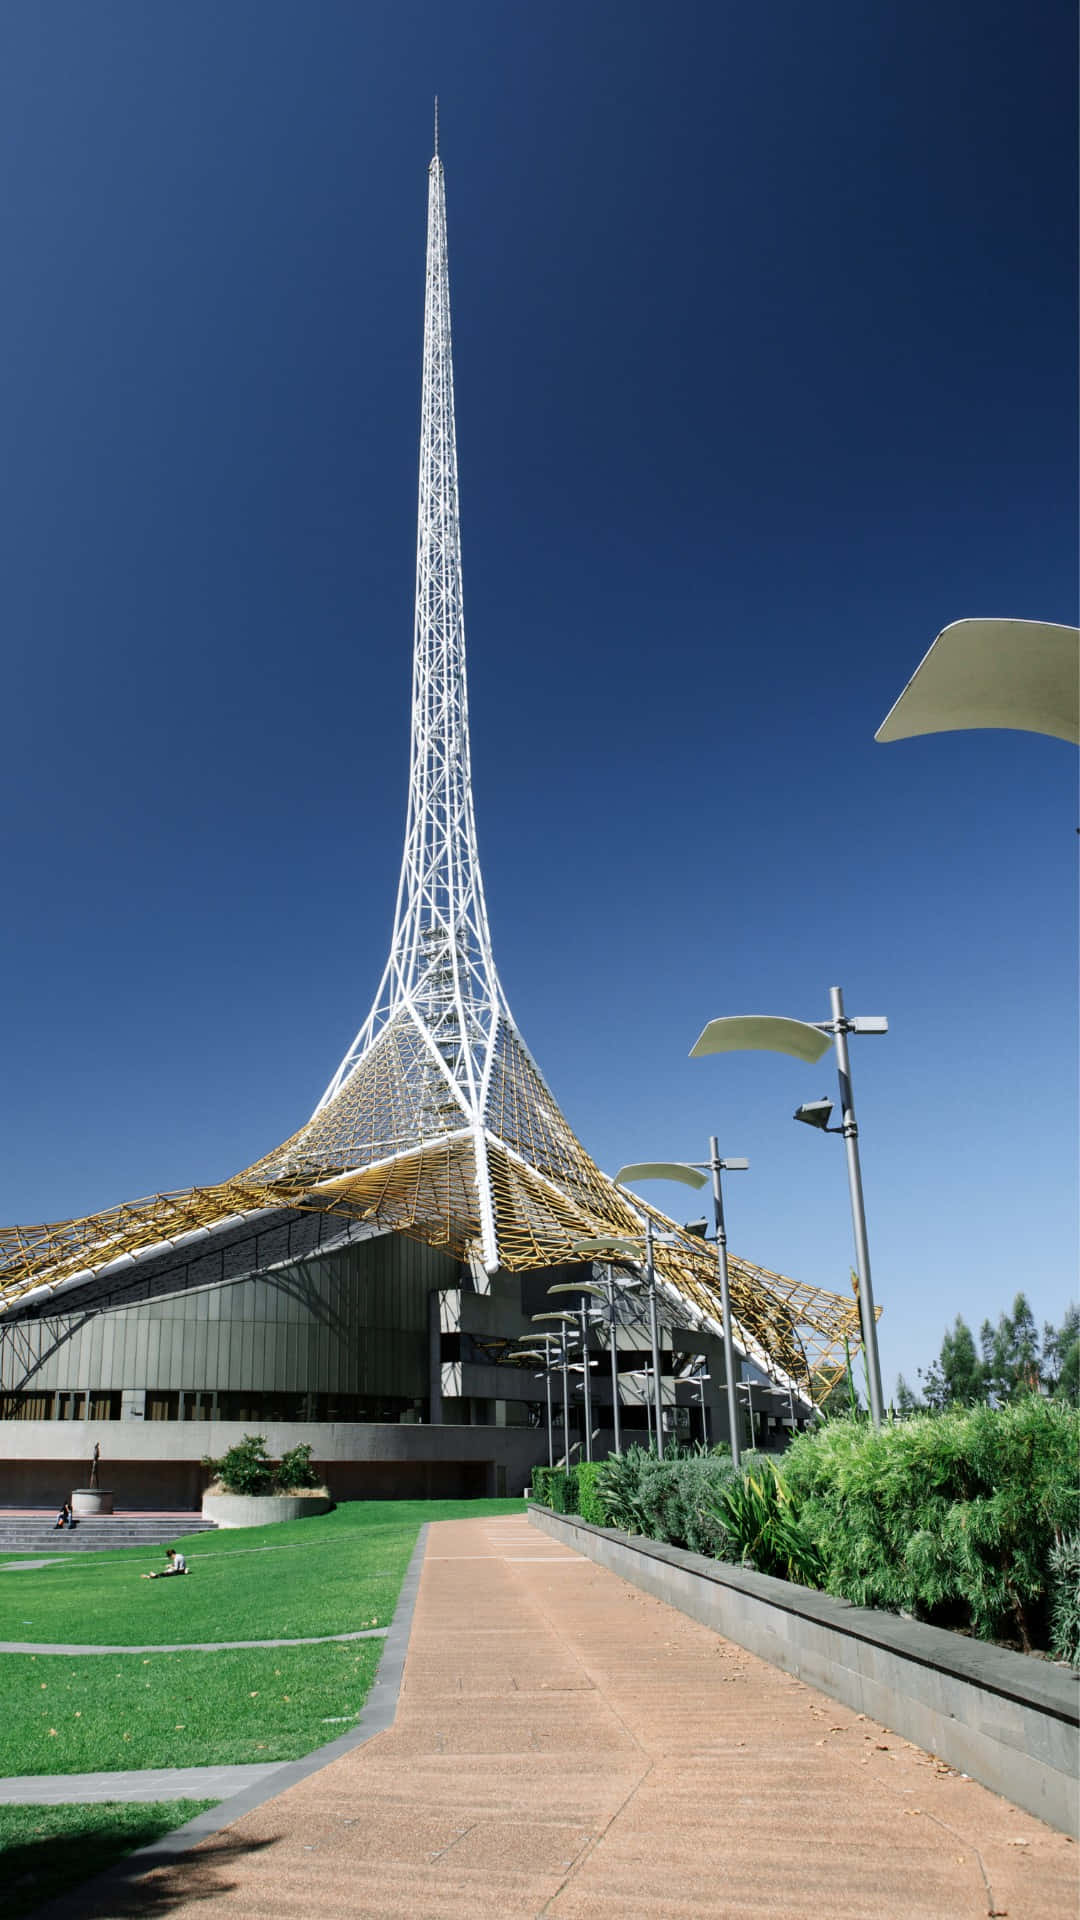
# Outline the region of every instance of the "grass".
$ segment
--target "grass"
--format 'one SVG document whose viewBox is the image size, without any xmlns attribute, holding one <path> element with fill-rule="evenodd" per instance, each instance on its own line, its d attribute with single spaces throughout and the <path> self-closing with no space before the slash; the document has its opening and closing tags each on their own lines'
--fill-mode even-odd
<svg viewBox="0 0 1080 1920">
<path fill-rule="evenodd" d="M 381 1641 L 364 1641 L 307 1647 L 221 1652 L 83 1657 L 0 1655 L 0 1693 L 6 1710 L 0 1723 L 0 1772 L 6 1776 L 268 1762 L 297 1758 L 348 1730 L 360 1712 L 380 1657 Z"/>
<path fill-rule="evenodd" d="M 97 1874 L 128 1853 L 150 1843 L 215 1803 L 204 1800 L 178 1800 L 163 1802 L 41 1806 L 31 1805 L 0 1805 L 0 1920 L 20 1920 L 45 1901 Z"/>
<path fill-rule="evenodd" d="M 523 1511 L 520 1500 L 349 1502 L 328 1515 L 293 1523 L 196 1536 L 187 1551 L 191 1576 L 150 1584 L 137 1576 L 165 1561 L 160 1548 L 79 1553 L 70 1563 L 8 1574 L 0 1583 L 0 1640 L 85 1645 L 284 1638 L 389 1624 L 421 1523 Z M 305 1646 L 155 1654 L 0 1654 L 0 1772 L 9 1776 L 282 1761 L 299 1757 L 347 1732 L 361 1711 L 382 1651 L 382 1640 Z M 214 1801 L 0 1807 L 0 1920 L 17 1920 L 57 1893 L 90 1878 L 120 1857 L 183 1824 Z"/>
<path fill-rule="evenodd" d="M 239 1529 L 195 1536 L 184 1550 L 192 1572 L 188 1578 L 145 1583 L 137 1575 L 165 1565 L 162 1547 L 80 1553 L 77 1562 L 6 1574 L 0 1581 L 0 1640 L 122 1645 L 300 1637 L 355 1630 L 367 1624 L 388 1624 L 421 1522 L 523 1511 L 521 1500 L 347 1502 L 328 1515 L 253 1529 Z"/>
<path fill-rule="evenodd" d="M 76 1565 L 8 1574 L 0 1585 L 0 1639 L 76 1645 L 130 1645 L 215 1640 L 289 1638 L 389 1625 L 403 1577 L 422 1522 L 521 1511 L 521 1501 L 352 1502 L 323 1517 L 195 1537 L 187 1578 L 146 1583 L 138 1574 L 164 1562 L 163 1548 L 81 1554 Z M 382 1640 L 150 1654 L 0 1654 L 0 1771 L 9 1776 L 278 1761 L 299 1757 L 343 1733 L 359 1714 L 381 1655 Z"/>
</svg>

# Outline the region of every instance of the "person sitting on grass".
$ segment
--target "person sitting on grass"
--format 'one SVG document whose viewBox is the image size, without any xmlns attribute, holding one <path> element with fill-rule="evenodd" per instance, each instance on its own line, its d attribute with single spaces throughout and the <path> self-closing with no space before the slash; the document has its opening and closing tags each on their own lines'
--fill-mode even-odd
<svg viewBox="0 0 1080 1920">
<path fill-rule="evenodd" d="M 186 1575 L 189 1571 L 186 1560 L 183 1554 L 171 1547 L 165 1550 L 168 1563 L 165 1569 L 144 1574 L 139 1577 L 152 1580 L 161 1577 L 169 1577 L 173 1575 Z"/>
</svg>

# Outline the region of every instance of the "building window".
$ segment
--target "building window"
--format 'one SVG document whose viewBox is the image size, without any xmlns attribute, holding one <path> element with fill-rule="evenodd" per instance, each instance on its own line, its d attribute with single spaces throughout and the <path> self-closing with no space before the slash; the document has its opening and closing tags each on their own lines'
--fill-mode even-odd
<svg viewBox="0 0 1080 1920">
<path fill-rule="evenodd" d="M 40 1392 L 17 1392 L 7 1393 L 0 1397 L 0 1418 L 8 1420 L 46 1420 L 54 1417 L 54 1398 L 53 1393 Z"/>
</svg>

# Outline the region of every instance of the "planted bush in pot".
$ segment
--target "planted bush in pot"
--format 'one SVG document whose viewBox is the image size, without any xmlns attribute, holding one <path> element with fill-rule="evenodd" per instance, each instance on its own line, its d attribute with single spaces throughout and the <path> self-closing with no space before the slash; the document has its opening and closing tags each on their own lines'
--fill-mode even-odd
<svg viewBox="0 0 1080 1920">
<path fill-rule="evenodd" d="M 203 1497 L 203 1514 L 223 1526 L 242 1526 L 314 1515 L 328 1511 L 333 1503 L 326 1486 L 321 1484 L 311 1464 L 311 1446 L 304 1444 L 287 1451 L 277 1463 L 267 1454 L 264 1436 L 246 1435 L 218 1461 L 204 1456 L 203 1463 L 215 1476 Z"/>
</svg>

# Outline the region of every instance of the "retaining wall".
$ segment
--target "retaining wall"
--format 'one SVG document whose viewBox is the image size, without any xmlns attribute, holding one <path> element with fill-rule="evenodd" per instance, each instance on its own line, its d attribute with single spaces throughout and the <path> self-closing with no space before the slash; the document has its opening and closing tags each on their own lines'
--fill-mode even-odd
<svg viewBox="0 0 1080 1920">
<path fill-rule="evenodd" d="M 251 1496 L 205 1493 L 202 1502 L 202 1517 L 215 1522 L 220 1528 L 242 1528 L 318 1516 L 329 1512 L 333 1504 L 329 1497 L 311 1494 Z"/>
<path fill-rule="evenodd" d="M 867 1715 L 1065 1833 L 1080 1834 L 1080 1676 L 1064 1667 L 841 1600 L 745 1569 L 531 1506 L 528 1513 L 534 1525 L 635 1585 L 852 1708 Z"/>
</svg>

